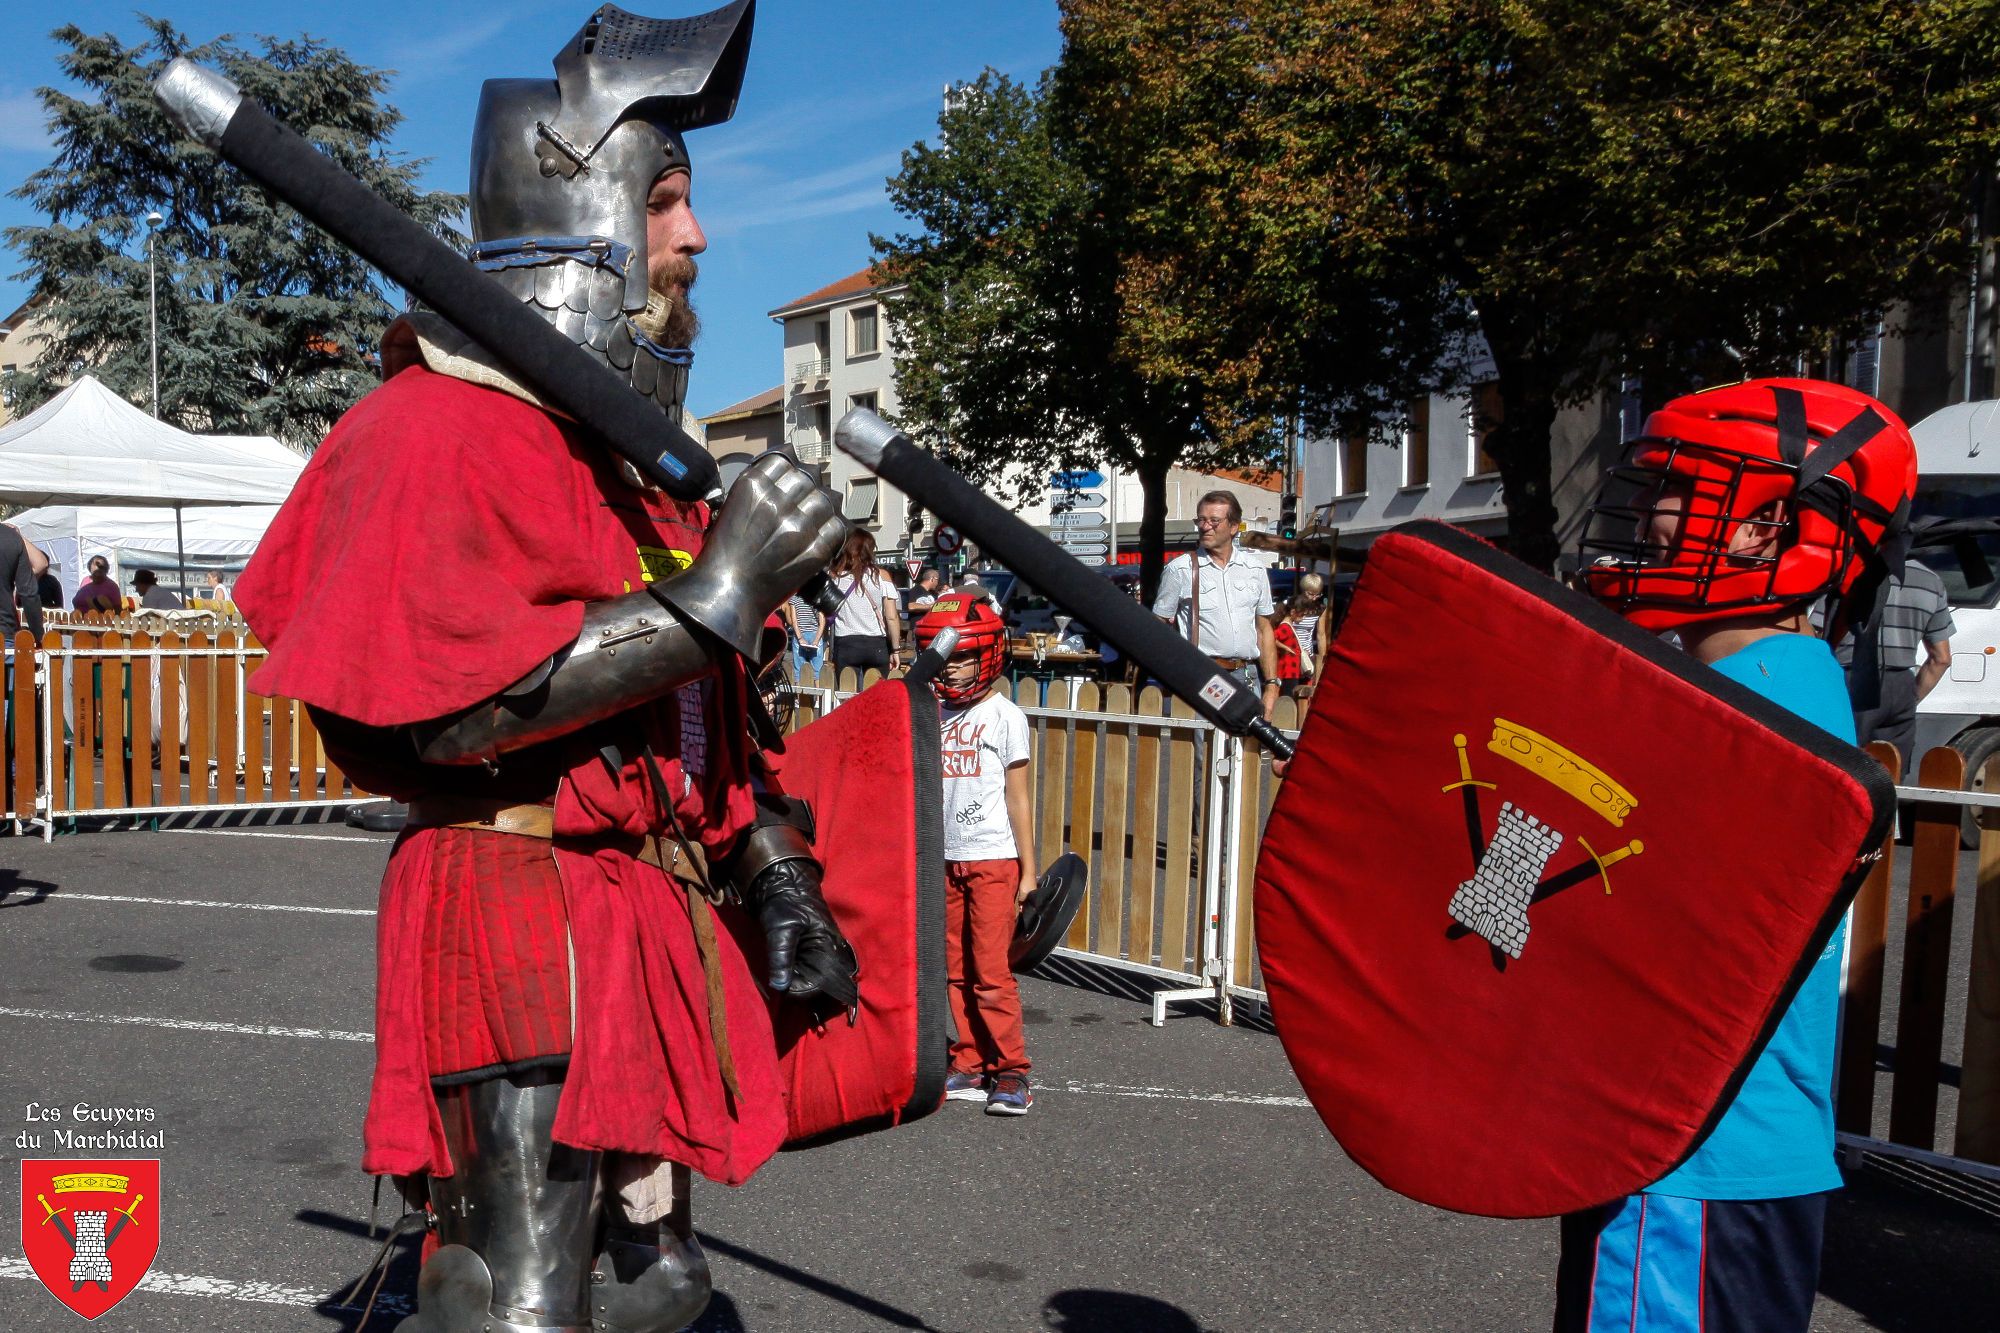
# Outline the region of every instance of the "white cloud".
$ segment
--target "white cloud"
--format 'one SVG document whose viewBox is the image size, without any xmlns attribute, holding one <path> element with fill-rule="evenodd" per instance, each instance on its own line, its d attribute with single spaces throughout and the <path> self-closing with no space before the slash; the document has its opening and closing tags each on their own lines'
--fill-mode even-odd
<svg viewBox="0 0 2000 1333">
<path fill-rule="evenodd" d="M 45 114 L 39 98 L 32 92 L 0 94 L 0 152 L 32 153 L 46 155 L 54 147 L 46 130 Z"/>
<path fill-rule="evenodd" d="M 714 168 L 760 162 L 801 152 L 814 144 L 852 142 L 863 124 L 922 105 L 942 105 L 942 84 L 908 82 L 863 93 L 849 90 L 793 100 L 732 122 L 724 129 L 704 131 L 704 139 L 693 146 L 698 168 Z M 716 146 L 702 147 L 711 135 Z"/>
<path fill-rule="evenodd" d="M 435 75 L 454 69 L 470 56 L 516 23 L 520 6 L 510 6 L 475 20 L 462 19 L 431 25 L 432 36 L 395 47 L 380 57 L 380 63 L 406 79 L 414 75 Z"/>
<path fill-rule="evenodd" d="M 708 180 L 702 193 L 722 203 L 713 213 L 704 210 L 697 196 L 697 211 L 710 235 L 729 235 L 766 225 L 845 214 L 878 206 L 886 200 L 886 180 L 900 162 L 898 153 L 879 153 L 806 176 L 783 176 L 764 168 L 751 169 L 746 164 L 727 174 L 736 178 L 723 184 Z"/>
</svg>

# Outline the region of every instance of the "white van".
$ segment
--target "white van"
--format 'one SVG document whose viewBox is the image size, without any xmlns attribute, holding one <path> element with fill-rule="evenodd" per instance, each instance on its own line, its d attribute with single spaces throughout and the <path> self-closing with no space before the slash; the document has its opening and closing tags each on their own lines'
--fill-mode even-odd
<svg viewBox="0 0 2000 1333">
<path fill-rule="evenodd" d="M 1973 785 L 1983 788 L 1982 771 L 1987 760 L 2000 751 L 2000 400 L 1952 405 L 1918 422 L 1911 430 L 1918 449 L 1919 477 L 1912 518 L 1993 519 L 1995 529 L 1917 546 L 1911 553 L 1940 576 L 1951 603 L 1956 632 L 1951 640 L 1952 664 L 1947 675 L 1918 706 L 1915 753 L 1920 756 L 1933 746 L 1948 744 L 1963 753 Z"/>
</svg>

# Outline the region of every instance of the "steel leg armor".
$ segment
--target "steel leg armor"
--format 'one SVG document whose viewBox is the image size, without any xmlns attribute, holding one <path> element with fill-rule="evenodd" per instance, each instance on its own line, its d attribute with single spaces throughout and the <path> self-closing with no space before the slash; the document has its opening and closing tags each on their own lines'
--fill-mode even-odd
<svg viewBox="0 0 2000 1333">
<path fill-rule="evenodd" d="M 691 1234 L 684 1199 L 668 1223 L 634 1227 L 606 1220 L 603 1154 L 556 1145 L 551 1134 L 562 1085 L 543 1075 L 524 1075 L 446 1089 L 438 1098 L 456 1174 L 428 1183 L 440 1248 L 425 1265 L 419 1279 L 419 1312 L 400 1324 L 398 1333 L 672 1333 L 700 1315 L 710 1293 L 707 1264 Z"/>
</svg>

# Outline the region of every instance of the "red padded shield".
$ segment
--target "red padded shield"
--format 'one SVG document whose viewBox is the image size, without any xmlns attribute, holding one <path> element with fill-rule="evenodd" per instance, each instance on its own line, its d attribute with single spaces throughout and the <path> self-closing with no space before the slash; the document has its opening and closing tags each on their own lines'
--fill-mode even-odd
<svg viewBox="0 0 2000 1333">
<path fill-rule="evenodd" d="M 1300 1082 L 1345 1151 L 1386 1185 L 1421 1202 L 1470 1213 L 1514 1217 L 1564 1214 L 1642 1189 L 1686 1159 L 1719 1117 L 1838 922 L 1894 809 L 1887 775 L 1863 754 L 1470 536 L 1438 523 L 1402 527 L 1375 543 L 1267 827 L 1256 877 L 1256 932 L 1273 1017 Z"/>
<path fill-rule="evenodd" d="M 942 1103 L 948 1053 L 944 957 L 944 873 L 937 701 L 927 688 L 889 679 L 856 696 L 787 739 L 785 754 L 773 757 L 786 791 L 811 803 L 816 827 L 815 850 L 825 868 L 824 895 L 860 961 L 860 1013 L 853 1027 L 841 1016 L 817 1026 L 797 1004 L 774 1004 L 774 1026 L 788 1098 L 788 1146 L 795 1147 L 888 1127 L 929 1114 Z M 763 957 L 761 942 L 747 940 L 749 957 Z"/>
</svg>

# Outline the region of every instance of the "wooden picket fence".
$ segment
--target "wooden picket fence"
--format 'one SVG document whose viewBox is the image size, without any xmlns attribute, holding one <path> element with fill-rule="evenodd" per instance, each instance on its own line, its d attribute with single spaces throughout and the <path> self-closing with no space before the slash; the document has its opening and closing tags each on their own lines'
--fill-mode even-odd
<svg viewBox="0 0 2000 1333">
<path fill-rule="evenodd" d="M 1914 826 L 1908 854 L 1908 886 L 1901 922 L 1893 920 L 1891 861 L 1894 833 L 1857 897 L 1850 918 L 1834 1119 L 1849 1150 L 1885 1152 L 2000 1179 L 2000 812 L 1966 790 L 1964 758 L 1954 749 L 1940 746 L 1921 756 L 1915 785 L 1898 788 Z M 1970 928 L 1957 932 L 1961 806 L 1976 802 L 1983 807 Z M 1894 748 L 1876 743 L 1868 751 L 1894 775 L 1900 767 Z M 1955 1000 L 1953 953 L 1963 954 L 1964 1001 Z M 1986 792 L 2000 791 L 1999 758 L 1988 766 Z M 1893 1030 L 1893 1060 L 1884 1060 L 1884 1024 Z M 1895 958 L 1888 947 L 1892 930 L 1900 930 L 1902 947 Z"/>
<path fill-rule="evenodd" d="M 55 608 L 43 608 L 45 628 L 67 628 L 103 631 L 112 630 L 128 634 L 143 629 L 149 630 L 165 621 L 169 615 L 185 620 L 190 612 L 207 617 L 208 622 L 216 627 L 241 630 L 245 625 L 234 603 L 194 598 L 187 600 L 183 610 L 176 612 L 130 607 L 114 612 L 84 612 Z"/>
<path fill-rule="evenodd" d="M 327 755 L 304 705 L 290 699 L 269 700 L 249 693 L 244 682 L 265 651 L 245 630 L 182 634 L 70 627 L 46 630 L 39 644 L 27 631 L 16 634 L 9 664 L 6 776 L 9 818 L 21 824 L 35 819 L 50 837 L 58 821 L 84 816 L 164 814 L 221 808 L 280 808 L 343 804 L 374 798 L 357 788 Z"/>
</svg>

